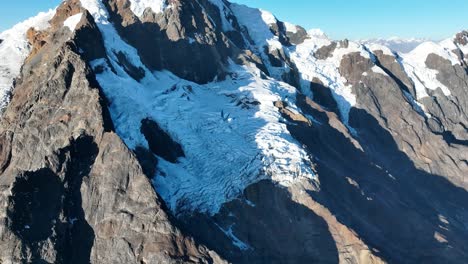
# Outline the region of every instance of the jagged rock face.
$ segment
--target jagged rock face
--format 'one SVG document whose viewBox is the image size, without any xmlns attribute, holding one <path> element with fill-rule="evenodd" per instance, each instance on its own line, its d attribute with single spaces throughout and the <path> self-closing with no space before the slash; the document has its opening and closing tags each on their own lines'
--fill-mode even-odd
<svg viewBox="0 0 468 264">
<path fill-rule="evenodd" d="M 141 12 L 134 13 L 135 5 L 145 1 L 125 0 L 69 0 L 59 6 L 46 29 L 31 28 L 23 32 L 30 46 L 16 80 L 12 99 L 0 120 L 0 263 L 426 263 L 468 263 L 468 211 L 467 108 L 468 70 L 466 62 L 467 33 L 461 32 L 448 42 L 427 45 L 409 54 L 398 54 L 380 46 L 362 45 L 346 40 L 336 42 L 279 20 L 269 13 L 219 0 L 181 0 L 161 1 L 161 11 L 140 5 Z"/>
<path fill-rule="evenodd" d="M 162 13 L 155 14 L 151 9 L 147 9 L 143 16 L 139 18 L 134 15 L 130 9 L 130 1 L 105 1 L 110 13 L 111 20 L 125 39 L 136 48 L 142 60 L 149 69 L 154 70 L 168 69 L 180 77 L 200 83 L 205 83 L 211 81 L 217 77 L 223 76 L 228 57 L 238 52 L 231 41 L 216 25 L 221 25 L 220 10 L 214 8 L 209 1 L 170 1 L 171 7 Z M 190 60 L 185 60 L 181 58 L 190 58 Z"/>
<path fill-rule="evenodd" d="M 465 245 L 453 241 L 465 241 L 466 230 L 463 224 L 459 225 L 453 222 L 464 210 L 463 200 L 467 195 L 465 191 L 450 185 L 448 181 L 437 176 L 428 174 L 415 168 L 408 157 L 399 151 L 389 132 L 382 128 L 374 117 L 362 110 L 352 110 L 351 124 L 364 140 L 359 140 L 359 145 L 349 142 L 347 132 L 331 126 L 333 114 L 328 113 L 312 102 L 306 100 L 303 106 L 305 113 L 314 115 L 320 123 L 309 124 L 292 120 L 291 131 L 317 158 L 317 172 L 322 175 L 320 192 L 311 192 L 312 197 L 336 215 L 339 222 L 351 227 L 367 245 L 374 249 L 373 253 L 390 262 L 403 262 L 414 263 L 434 260 L 438 263 L 458 261 L 467 257 L 464 253 Z M 449 248 L 441 246 L 451 240 L 457 248 Z M 453 229 L 448 230 L 441 227 L 448 223 Z M 442 191 L 437 188 L 441 184 L 449 189 Z M 379 159 L 379 155 L 385 155 L 386 163 Z M 413 185 L 419 186 L 416 190 L 412 190 Z M 433 201 L 437 202 L 431 206 L 426 206 Z M 380 167 L 375 164 L 385 164 Z"/>
<path fill-rule="evenodd" d="M 434 94 L 432 102 L 428 103 L 428 110 L 443 128 L 441 132 L 442 134 L 446 131 L 448 131 L 454 136 L 444 136 L 448 143 L 461 144 L 466 146 L 468 143 L 468 136 L 466 124 L 468 124 L 468 96 L 466 92 L 468 85 L 468 75 L 466 71 L 468 69 L 458 65 L 454 66 L 447 60 L 435 54 L 431 54 L 427 57 L 426 64 L 429 69 L 433 69 L 438 71 L 437 78 L 441 83 L 451 88 L 452 97 L 448 98 L 447 97 L 438 95 L 438 91 Z"/>
<path fill-rule="evenodd" d="M 322 218 L 305 206 L 292 200 L 291 194 L 287 190 L 277 186 L 268 181 L 262 181 L 247 188 L 244 192 L 241 199 L 233 201 L 225 205 L 221 211 L 211 219 L 199 214 L 188 217 L 184 220 L 187 229 L 191 230 L 196 238 L 217 251 L 224 252 L 227 260 L 233 263 L 269 263 L 273 262 L 282 263 L 338 263 L 338 251 L 326 222 Z M 235 235 L 235 240 L 225 234 Z M 288 226 L 295 228 L 284 228 Z"/>
<path fill-rule="evenodd" d="M 11 103 L 3 116 L 0 128 L 2 173 L 0 179 L 2 201 L 0 237 L 0 259 L 2 263 L 184 263 L 188 262 L 203 263 L 212 262 L 214 258 L 221 262 L 216 255 L 183 235 L 172 225 L 164 208 L 134 155 L 113 131 L 113 127 L 104 98 L 92 72 L 84 58 L 92 58 L 93 54 L 79 55 L 76 45 L 85 41 L 79 37 L 96 28 L 94 22 L 86 19 L 91 17 L 86 13 L 81 27 L 73 34 L 68 30 L 51 27 L 47 33 L 55 36 L 28 59 Z M 61 16 L 61 10 L 68 10 L 68 1 L 59 8 L 56 18 Z"/>
</svg>

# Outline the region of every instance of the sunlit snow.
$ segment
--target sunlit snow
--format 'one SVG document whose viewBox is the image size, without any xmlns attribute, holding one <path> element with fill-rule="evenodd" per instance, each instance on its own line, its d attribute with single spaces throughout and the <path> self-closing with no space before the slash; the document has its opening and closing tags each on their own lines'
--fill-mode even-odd
<svg viewBox="0 0 468 264">
<path fill-rule="evenodd" d="M 26 32 L 32 27 L 38 30 L 43 30 L 50 26 L 48 22 L 55 14 L 55 10 L 49 10 L 48 12 L 40 13 L 36 16 L 29 19 L 16 25 L 12 28 L 1 33 L 0 32 L 0 37 L 3 41 L 0 45 L 0 110 L 4 108 L 9 102 L 9 97 L 8 95 L 11 91 L 13 87 L 13 80 L 19 75 L 21 67 L 24 61 L 29 54 L 31 48 L 26 37 Z"/>
<path fill-rule="evenodd" d="M 295 88 L 274 80 L 263 80 L 257 70 L 231 64 L 231 74 L 225 81 L 199 85 L 181 79 L 168 72 L 149 72 L 141 62 L 136 50 L 123 41 L 106 19 L 107 13 L 93 11 L 99 21 L 98 25 L 102 33 L 111 63 L 117 74 L 113 73 L 104 60 L 93 61 L 93 66 L 103 66 L 105 70 L 96 76 L 110 102 L 110 110 L 117 132 L 129 147 L 147 146 L 146 138 L 140 133 L 140 121 L 145 118 L 152 118 L 177 141 L 183 146 L 186 158 L 181 158 L 176 165 L 159 158 L 158 173 L 154 181 L 157 190 L 173 211 L 190 210 L 198 210 L 213 213 L 217 212 L 222 204 L 237 197 L 247 186 L 263 179 L 271 179 L 286 186 L 301 178 L 315 179 L 307 154 L 290 135 L 283 120 L 273 103 L 279 100 L 287 101 L 294 110 Z M 117 62 L 114 53 L 121 50 L 133 64 L 145 69 L 146 77 L 139 82 L 129 77 Z"/>
<path fill-rule="evenodd" d="M 64 26 L 68 27 L 71 31 L 74 31 L 77 25 L 80 21 L 82 17 L 82 13 L 78 13 L 78 14 L 71 16 L 64 21 Z"/>
</svg>

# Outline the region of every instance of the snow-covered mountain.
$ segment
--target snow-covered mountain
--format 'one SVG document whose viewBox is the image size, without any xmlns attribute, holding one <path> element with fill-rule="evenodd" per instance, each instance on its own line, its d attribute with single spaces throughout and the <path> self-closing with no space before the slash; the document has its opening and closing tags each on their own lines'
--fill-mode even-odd
<svg viewBox="0 0 468 264">
<path fill-rule="evenodd" d="M 32 18 L 0 34 L 0 92 L 3 111 L 0 123 L 0 242 L 0 263 L 323 263 L 417 263 L 426 262 L 449 263 L 468 260 L 467 198 L 468 84 L 468 31 L 441 42 L 419 41 L 332 41 L 320 30 L 308 30 L 279 20 L 269 12 L 221 0 L 67 0 L 55 9 Z"/>
<path fill-rule="evenodd" d="M 383 38 L 370 39 L 360 40 L 358 42 L 365 45 L 376 44 L 380 45 L 385 46 L 396 52 L 405 53 L 407 53 L 413 50 L 422 43 L 430 41 L 429 39 L 415 38 L 410 38 L 408 39 L 396 37 L 392 37 L 387 39 Z"/>
</svg>

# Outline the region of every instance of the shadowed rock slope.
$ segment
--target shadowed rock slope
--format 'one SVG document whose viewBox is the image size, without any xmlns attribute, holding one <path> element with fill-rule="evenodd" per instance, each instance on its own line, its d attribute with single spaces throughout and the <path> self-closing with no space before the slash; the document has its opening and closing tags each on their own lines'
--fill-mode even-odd
<svg viewBox="0 0 468 264">
<path fill-rule="evenodd" d="M 322 33 L 279 21 L 271 13 L 219 0 L 156 0 L 145 6 L 146 1 L 126 0 L 68 0 L 56 9 L 45 30 L 34 25 L 18 34 L 28 43 L 20 73 L 11 83 L 11 100 L 0 117 L 0 263 L 419 263 L 468 263 L 468 33 L 464 31 L 441 43 L 425 43 L 408 54 L 394 52 L 383 46 L 330 40 Z M 14 39 L 0 39 L 0 58 L 6 48 Z"/>
</svg>

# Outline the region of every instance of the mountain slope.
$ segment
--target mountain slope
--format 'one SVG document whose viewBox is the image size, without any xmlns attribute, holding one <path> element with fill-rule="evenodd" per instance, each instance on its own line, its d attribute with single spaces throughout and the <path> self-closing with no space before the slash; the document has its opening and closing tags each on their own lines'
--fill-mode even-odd
<svg viewBox="0 0 468 264">
<path fill-rule="evenodd" d="M 0 181 L 2 200 L 0 230 L 0 262 L 91 263 L 346 263 L 421 262 L 452 263 L 467 260 L 468 220 L 467 146 L 468 32 L 461 32 L 451 39 L 438 43 L 425 42 L 407 54 L 399 54 L 382 45 L 329 40 L 323 33 L 279 21 L 270 13 L 221 0 L 175 0 L 163 1 L 111 0 L 71 0 L 64 2 L 55 10 L 27 21 L 1 34 L 0 56 L 8 59 L 0 74 L 5 95 L 11 90 L 13 95 L 2 115 L 0 126 Z"/>
<path fill-rule="evenodd" d="M 370 45 L 375 44 L 385 46 L 392 50 L 397 51 L 395 52 L 406 53 L 410 52 L 413 50 L 418 46 L 423 43 L 428 41 L 427 39 L 423 39 L 413 38 L 407 39 L 395 37 L 390 37 L 392 38 L 384 39 L 372 39 L 360 40 L 359 42 L 366 45 Z"/>
</svg>

